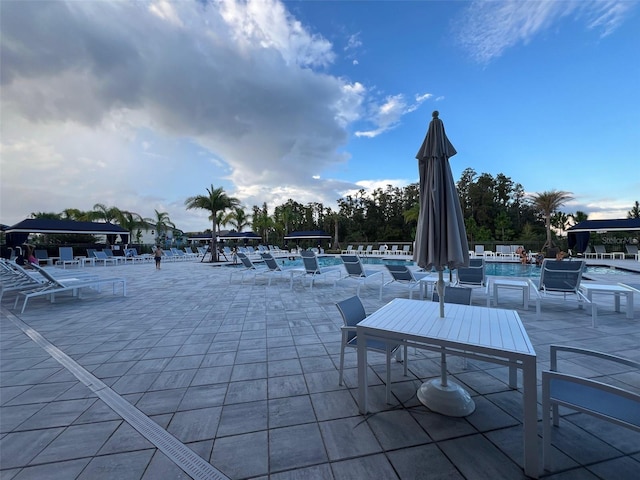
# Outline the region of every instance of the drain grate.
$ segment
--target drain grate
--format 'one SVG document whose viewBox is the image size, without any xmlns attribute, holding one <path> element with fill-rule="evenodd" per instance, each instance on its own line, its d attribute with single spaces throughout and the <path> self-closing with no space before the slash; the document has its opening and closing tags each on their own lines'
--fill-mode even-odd
<svg viewBox="0 0 640 480">
<path fill-rule="evenodd" d="M 230 480 L 226 476 L 216 469 L 168 432 L 124 399 L 105 384 L 48 341 L 35 330 L 23 322 L 19 318 L 3 309 L 3 314 L 14 324 L 93 392 L 128 423 L 162 452 L 187 474 L 196 480 Z"/>
</svg>

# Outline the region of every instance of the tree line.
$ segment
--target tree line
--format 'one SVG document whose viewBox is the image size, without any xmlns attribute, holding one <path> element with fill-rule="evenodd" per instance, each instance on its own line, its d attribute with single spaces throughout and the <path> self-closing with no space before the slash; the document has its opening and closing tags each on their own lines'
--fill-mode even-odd
<svg viewBox="0 0 640 480">
<path fill-rule="evenodd" d="M 264 244 L 283 244 L 285 235 L 295 231 L 322 230 L 331 235 L 334 248 L 351 243 L 372 243 L 409 242 L 414 239 L 419 212 L 419 185 L 415 183 L 402 187 L 387 186 L 367 192 L 363 189 L 337 200 L 337 210 L 317 202 L 303 204 L 292 199 L 271 208 L 265 203 L 246 209 L 237 198 L 230 196 L 220 187 L 209 186 L 204 194 L 192 196 L 185 200 L 185 209 L 201 209 L 210 213 L 211 228 L 207 228 L 203 233 L 211 233 L 213 239 L 225 226 L 239 232 L 250 229 L 261 236 Z M 581 211 L 570 213 L 561 212 L 560 208 L 573 198 L 570 192 L 553 190 L 527 195 L 523 186 L 501 173 L 495 176 L 487 173 L 478 174 L 473 168 L 466 168 L 456 184 L 464 217 L 469 243 L 514 243 L 534 245 L 542 249 L 553 246 L 560 240 L 559 234 L 572 225 L 587 219 L 588 215 Z M 117 224 L 130 231 L 132 240 L 140 239 L 142 230 L 155 229 L 158 240 L 170 230 L 178 232 L 168 213 L 155 210 L 153 218 L 145 218 L 136 213 L 97 203 L 91 211 L 85 212 L 75 209 L 67 209 L 58 214 L 40 212 L 31 214 L 32 218 L 55 218 L 92 221 L 101 220 Z M 640 218 L 639 202 L 637 200 L 628 213 L 628 218 Z"/>
</svg>

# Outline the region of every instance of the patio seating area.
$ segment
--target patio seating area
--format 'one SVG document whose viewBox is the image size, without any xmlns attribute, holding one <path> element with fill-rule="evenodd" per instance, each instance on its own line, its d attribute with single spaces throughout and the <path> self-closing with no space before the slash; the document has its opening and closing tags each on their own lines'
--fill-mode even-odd
<svg viewBox="0 0 640 480">
<path fill-rule="evenodd" d="M 319 280 L 311 289 L 308 282 L 271 282 L 267 275 L 257 275 L 254 282 L 228 281 L 234 267 L 187 261 L 163 263 L 162 271 L 147 263 L 84 268 L 103 278 L 117 276 L 126 280 L 126 297 L 89 291 L 83 300 L 63 295 L 53 303 L 35 300 L 23 314 L 13 308 L 16 292 L 6 291 L 0 309 L 0 476 L 3 480 L 29 478 L 89 479 L 227 478 L 234 479 L 353 479 L 378 478 L 523 479 L 523 392 L 520 372 L 517 389 L 509 388 L 509 367 L 472 358 L 447 355 L 449 377 L 469 391 L 477 407 L 471 415 L 459 418 L 433 413 L 415 395 L 423 382 L 440 376 L 440 352 L 409 349 L 408 363 L 390 361 L 390 405 L 386 401 L 387 355 L 368 353 L 368 415 L 359 414 L 356 349 L 344 351 L 344 385 L 339 385 L 343 319 L 335 303 L 354 296 L 354 285 Z M 585 413 L 560 408 L 561 426 L 552 428 L 549 471 L 542 471 L 542 371 L 550 368 L 550 344 L 560 344 L 600 351 L 640 361 L 640 302 L 636 293 L 631 319 L 626 308 L 618 309 L 614 295 L 597 295 L 598 327 L 593 328 L 591 314 L 562 299 L 546 301 L 538 319 L 533 301 L 525 309 L 522 289 L 502 288 L 498 308 L 516 310 L 537 353 L 538 433 L 541 479 L 636 479 L 640 470 L 640 433 Z M 592 370 L 570 356 L 563 361 L 563 369 L 586 377 L 600 378 L 640 394 L 640 372 L 625 368 Z M 409 289 L 384 288 L 381 299 L 377 283 L 361 287 L 359 296 L 368 315 L 397 298 L 409 299 Z M 582 281 L 600 284 L 640 284 L 637 275 L 590 275 Z M 594 259 L 595 263 L 623 265 L 640 273 L 640 263 L 634 260 Z M 471 305 L 485 308 L 488 298 L 475 288 Z M 383 272 L 385 282 L 393 279 L 384 265 L 366 265 Z"/>
</svg>

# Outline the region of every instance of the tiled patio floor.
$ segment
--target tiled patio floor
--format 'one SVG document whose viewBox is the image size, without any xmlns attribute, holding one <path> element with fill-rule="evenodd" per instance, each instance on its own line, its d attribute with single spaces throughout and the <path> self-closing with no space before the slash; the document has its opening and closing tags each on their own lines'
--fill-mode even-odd
<svg viewBox="0 0 640 480">
<path fill-rule="evenodd" d="M 393 405 L 384 403 L 384 356 L 370 355 L 370 416 L 358 414 L 355 352 L 346 352 L 345 386 L 338 386 L 341 319 L 334 302 L 355 294 L 355 283 L 341 282 L 336 289 L 320 280 L 312 290 L 296 281 L 291 291 L 287 280 L 274 280 L 270 288 L 264 279 L 229 282 L 230 268 L 195 262 L 166 263 L 159 272 L 150 264 L 86 268 L 104 276 L 126 276 L 128 296 L 88 292 L 83 299 L 60 297 L 55 304 L 34 298 L 23 315 L 11 309 L 14 297 L 8 293 L 2 307 L 0 351 L 0 477 L 4 479 L 191 479 L 169 456 L 180 457 L 184 445 L 217 470 L 203 471 L 198 478 L 323 479 L 522 479 L 522 391 L 508 389 L 506 367 L 471 361 L 465 370 L 459 358 L 449 360 L 450 373 L 473 394 L 477 411 L 465 418 L 450 418 L 431 412 L 417 401 L 416 392 L 422 381 L 439 375 L 439 355 L 410 349 L 408 378 L 402 376 L 402 365 L 393 361 Z M 538 371 L 548 368 L 549 344 L 563 343 L 592 348 L 640 360 L 640 298 L 636 296 L 634 321 L 613 310 L 613 299 L 598 296 L 599 328 L 591 328 L 591 316 L 571 302 L 544 302 L 541 320 L 535 318 L 534 305 L 524 312 L 516 292 L 501 291 L 501 308 L 517 308 L 538 354 Z M 570 414 L 554 432 L 553 471 L 543 473 L 549 479 L 640 479 L 640 435 L 581 414 Z M 361 296 L 369 313 L 407 291 L 389 286 L 379 301 L 376 288 L 362 287 Z M 153 434 L 143 435 L 130 424 L 151 419 L 162 440 L 177 438 L 178 454 L 162 445 Z M 640 391 L 640 375 L 616 371 L 609 376 L 615 381 Z M 135 420 L 125 420 L 108 398 L 137 409 Z M 603 274 L 596 280 L 616 283 L 626 278 Z M 484 294 L 474 292 L 474 305 L 485 305 Z M 569 370 L 584 372 L 589 367 L 567 362 Z M 639 262 L 626 261 L 625 265 L 640 270 Z"/>
</svg>

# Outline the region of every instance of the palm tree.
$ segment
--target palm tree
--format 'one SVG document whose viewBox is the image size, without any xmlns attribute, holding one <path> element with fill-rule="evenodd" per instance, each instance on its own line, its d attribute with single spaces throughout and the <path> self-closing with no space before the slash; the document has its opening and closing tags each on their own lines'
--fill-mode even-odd
<svg viewBox="0 0 640 480">
<path fill-rule="evenodd" d="M 156 233 L 156 237 L 159 244 L 162 237 L 166 236 L 166 232 L 170 229 L 175 229 L 175 224 L 171 221 L 168 212 L 159 212 L 158 210 L 154 209 L 155 218 L 151 219 L 151 223 L 155 223 Z"/>
<path fill-rule="evenodd" d="M 237 232 L 242 232 L 244 228 L 250 225 L 249 219 L 251 215 L 247 215 L 242 207 L 234 207 L 232 212 L 225 216 L 222 223 L 223 224 L 229 223 L 235 228 Z"/>
<path fill-rule="evenodd" d="M 118 224 L 129 232 L 129 238 L 127 243 L 133 243 L 133 234 L 134 230 L 139 229 L 145 228 L 146 229 L 150 228 L 151 224 L 145 219 L 140 215 L 134 212 L 125 211 L 121 211 L 119 217 L 116 219 Z"/>
<path fill-rule="evenodd" d="M 216 251 L 216 261 L 219 261 L 218 253 L 215 242 L 216 231 L 219 234 L 218 212 L 223 212 L 228 209 L 234 208 L 240 204 L 239 200 L 234 197 L 229 197 L 224 191 L 223 187 L 215 188 L 211 185 L 207 190 L 207 195 L 199 195 L 188 197 L 185 201 L 185 205 L 187 209 L 201 209 L 209 211 L 212 214 L 208 217 L 212 222 L 212 252 Z M 213 254 L 211 260 L 213 262 Z"/>
<path fill-rule="evenodd" d="M 538 210 L 543 215 L 545 220 L 546 236 L 546 240 L 542 248 L 542 250 L 553 247 L 553 244 L 551 232 L 551 219 L 554 212 L 555 212 L 568 201 L 573 199 L 571 192 L 552 190 L 534 194 L 531 197 L 531 203 L 534 209 Z"/>
</svg>

